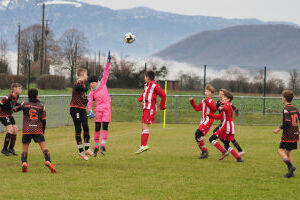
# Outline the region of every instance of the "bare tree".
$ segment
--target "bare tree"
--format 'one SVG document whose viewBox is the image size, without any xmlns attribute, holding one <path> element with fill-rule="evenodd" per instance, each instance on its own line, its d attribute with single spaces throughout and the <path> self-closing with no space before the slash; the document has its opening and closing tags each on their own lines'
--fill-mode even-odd
<svg viewBox="0 0 300 200">
<path fill-rule="evenodd" d="M 80 30 L 74 29 L 69 29 L 64 32 L 64 33 L 60 39 L 60 45 L 62 56 L 66 61 L 68 65 L 69 66 L 65 67 L 66 69 L 70 70 L 70 76 L 71 84 L 73 85 L 76 72 L 76 65 L 81 58 L 83 57 L 87 50 L 87 46 L 88 42 L 83 32 L 78 31 Z"/>
<path fill-rule="evenodd" d="M 10 72 L 7 59 L 7 41 L 5 40 L 1 37 L 0 40 L 0 73 L 6 73 Z"/>
<path fill-rule="evenodd" d="M 295 92 L 297 92 L 299 88 L 300 74 L 295 70 L 297 69 L 294 69 L 290 71 L 289 74 L 290 75 L 289 82 L 289 87 Z"/>
</svg>

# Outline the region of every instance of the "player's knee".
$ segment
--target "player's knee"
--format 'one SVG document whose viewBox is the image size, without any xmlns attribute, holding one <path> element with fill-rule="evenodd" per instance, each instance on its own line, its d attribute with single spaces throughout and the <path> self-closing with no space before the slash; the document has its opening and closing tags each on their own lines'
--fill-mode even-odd
<svg viewBox="0 0 300 200">
<path fill-rule="evenodd" d="M 100 122 L 96 122 L 95 125 L 95 131 L 98 132 L 100 131 L 101 127 L 101 123 Z"/>
<path fill-rule="evenodd" d="M 198 129 L 197 129 L 195 133 L 195 140 L 198 142 L 201 137 L 205 135 Z"/>
<path fill-rule="evenodd" d="M 108 131 L 108 127 L 109 123 L 107 122 L 103 122 L 103 130 L 104 130 Z"/>
<path fill-rule="evenodd" d="M 209 139 L 210 144 L 211 143 L 218 138 L 216 135 L 212 135 Z"/>
</svg>

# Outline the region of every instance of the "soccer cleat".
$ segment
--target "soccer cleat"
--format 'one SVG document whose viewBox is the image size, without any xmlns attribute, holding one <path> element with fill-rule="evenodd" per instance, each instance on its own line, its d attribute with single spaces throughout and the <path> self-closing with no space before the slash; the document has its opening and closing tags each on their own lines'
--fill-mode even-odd
<svg viewBox="0 0 300 200">
<path fill-rule="evenodd" d="M 102 155 L 104 155 L 106 151 L 106 148 L 103 146 L 102 145 L 100 150 L 102 151 L 100 151 Z"/>
<path fill-rule="evenodd" d="M 55 165 L 48 161 L 45 161 L 45 166 L 48 167 L 51 172 L 52 173 L 56 173 Z"/>
<path fill-rule="evenodd" d="M 10 152 L 6 149 L 2 149 L 1 153 L 5 155 L 6 156 L 10 156 Z"/>
<path fill-rule="evenodd" d="M 24 173 L 28 172 L 28 166 L 27 162 L 23 162 L 22 165 L 22 172 Z"/>
<path fill-rule="evenodd" d="M 293 165 L 289 170 L 289 172 L 284 176 L 287 178 L 295 177 L 294 176 L 294 172 L 296 169 L 295 165 L 294 167 Z"/>
<path fill-rule="evenodd" d="M 12 154 L 13 155 L 17 156 L 17 155 L 14 149 L 8 149 L 8 152 Z"/>
<path fill-rule="evenodd" d="M 240 156 L 237 160 L 237 162 L 244 162 L 244 161 Z"/>
<path fill-rule="evenodd" d="M 208 151 L 203 151 L 199 158 L 199 159 L 203 159 L 208 158 L 209 154 L 208 155 Z"/>
<path fill-rule="evenodd" d="M 99 151 L 99 148 L 95 148 L 94 151 L 93 156 L 96 157 Z"/>
<path fill-rule="evenodd" d="M 144 152 L 150 149 L 148 146 L 140 146 L 140 149 L 139 147 L 138 151 L 135 152 L 135 154 L 139 154 Z"/>
<path fill-rule="evenodd" d="M 221 158 L 220 156 L 219 160 L 223 160 L 225 157 L 229 156 L 229 151 L 224 151 L 226 152 L 222 153 Z"/>
<path fill-rule="evenodd" d="M 85 154 L 91 156 L 95 155 L 94 154 L 90 149 L 86 150 L 85 149 Z"/>
<path fill-rule="evenodd" d="M 79 155 L 83 160 L 87 161 L 88 160 L 88 156 L 83 152 L 79 153 Z"/>
<path fill-rule="evenodd" d="M 245 151 L 242 151 L 237 153 L 241 156 L 243 156 L 245 153 Z"/>
</svg>

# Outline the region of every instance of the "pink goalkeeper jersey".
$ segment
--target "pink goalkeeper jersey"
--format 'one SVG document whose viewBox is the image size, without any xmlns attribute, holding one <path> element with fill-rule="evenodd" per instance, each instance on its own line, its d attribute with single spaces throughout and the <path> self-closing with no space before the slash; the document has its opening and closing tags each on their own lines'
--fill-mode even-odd
<svg viewBox="0 0 300 200">
<path fill-rule="evenodd" d="M 106 65 L 106 67 L 103 73 L 103 76 L 100 82 L 98 82 L 97 88 L 94 90 L 92 89 L 89 95 L 88 103 L 88 107 L 89 111 L 91 111 L 93 107 L 93 102 L 95 99 L 95 104 L 96 108 L 95 111 L 106 111 L 110 112 L 111 104 L 111 99 L 108 92 L 107 85 L 106 85 L 109 75 L 110 64 L 109 61 Z"/>
</svg>

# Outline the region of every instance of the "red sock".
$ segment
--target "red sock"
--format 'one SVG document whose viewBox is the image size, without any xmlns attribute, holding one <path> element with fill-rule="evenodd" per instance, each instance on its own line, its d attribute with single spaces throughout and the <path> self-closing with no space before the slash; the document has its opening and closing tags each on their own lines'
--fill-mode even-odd
<svg viewBox="0 0 300 200">
<path fill-rule="evenodd" d="M 240 155 L 231 147 L 230 146 L 229 150 L 232 155 L 237 159 L 241 158 L 240 157 Z"/>
<path fill-rule="evenodd" d="M 142 131 L 141 140 L 141 146 L 147 146 L 148 139 L 149 137 L 149 133 L 150 133 L 149 129 L 146 129 Z"/>
<path fill-rule="evenodd" d="M 203 137 L 201 137 L 198 142 L 198 145 L 202 152 L 204 151 L 208 151 L 207 150 Z"/>
<path fill-rule="evenodd" d="M 213 140 L 212 143 L 217 149 L 223 153 L 227 151 L 217 142 L 218 141 Z"/>
</svg>

